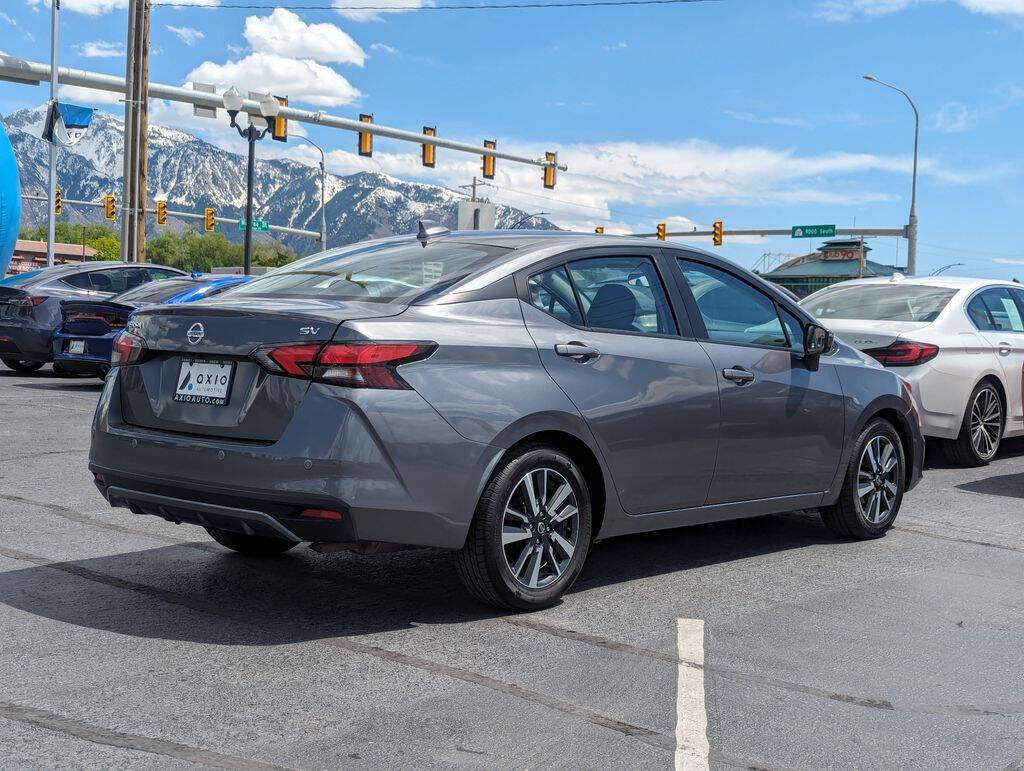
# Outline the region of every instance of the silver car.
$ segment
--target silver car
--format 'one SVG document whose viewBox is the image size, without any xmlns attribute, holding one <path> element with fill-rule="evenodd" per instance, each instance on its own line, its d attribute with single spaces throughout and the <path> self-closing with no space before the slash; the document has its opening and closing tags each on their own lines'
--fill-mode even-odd
<svg viewBox="0 0 1024 771">
<path fill-rule="evenodd" d="M 209 301 L 138 311 L 118 340 L 93 425 L 90 468 L 110 505 L 204 527 L 221 545 L 249 555 L 274 555 L 305 541 L 320 551 L 372 552 L 414 546 L 451 548 L 459 575 L 472 595 L 488 603 L 522 610 L 550 605 L 574 583 L 596 538 L 820 506 L 825 524 L 840 537 L 881 537 L 893 524 L 904 493 L 919 481 L 924 445 L 911 395 L 899 377 L 835 339 L 785 294 L 731 263 L 683 246 L 631 238 L 517 231 L 452 233 L 423 222 L 418 235 L 365 242 L 307 257 Z"/>
</svg>

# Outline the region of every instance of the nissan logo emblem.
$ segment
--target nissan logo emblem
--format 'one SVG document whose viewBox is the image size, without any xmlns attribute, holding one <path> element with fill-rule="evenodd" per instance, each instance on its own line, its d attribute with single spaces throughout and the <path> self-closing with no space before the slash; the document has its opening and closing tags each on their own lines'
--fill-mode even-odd
<svg viewBox="0 0 1024 771">
<path fill-rule="evenodd" d="M 205 330 L 202 323 L 196 322 L 188 329 L 186 336 L 189 344 L 197 344 L 204 338 Z"/>
</svg>

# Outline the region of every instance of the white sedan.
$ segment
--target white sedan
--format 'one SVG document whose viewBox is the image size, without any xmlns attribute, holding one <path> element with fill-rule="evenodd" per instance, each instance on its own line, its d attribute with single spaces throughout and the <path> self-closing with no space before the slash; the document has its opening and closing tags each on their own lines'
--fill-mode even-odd
<svg viewBox="0 0 1024 771">
<path fill-rule="evenodd" d="M 841 339 L 898 372 L 912 387 L 926 437 L 942 439 L 949 459 L 961 465 L 985 465 L 996 455 L 1001 439 L 1024 433 L 1024 285 L 1006 281 L 950 277 L 896 277 L 847 281 L 820 290 L 803 299 L 800 304 Z"/>
</svg>

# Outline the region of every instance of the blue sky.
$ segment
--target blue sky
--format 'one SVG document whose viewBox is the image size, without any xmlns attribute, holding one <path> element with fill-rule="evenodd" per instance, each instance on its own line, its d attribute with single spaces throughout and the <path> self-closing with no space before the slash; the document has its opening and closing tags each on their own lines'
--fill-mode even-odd
<svg viewBox="0 0 1024 771">
<path fill-rule="evenodd" d="M 371 111 L 377 122 L 416 130 L 436 124 L 441 135 L 472 142 L 497 138 L 500 147 L 533 156 L 555 149 L 570 168 L 553 192 L 542 189 L 539 169 L 498 162 L 497 187 L 484 190 L 493 200 L 543 212 L 565 227 L 649 231 L 662 219 L 676 229 L 723 219 L 727 227 L 787 227 L 798 224 L 902 226 L 909 204 L 913 114 L 900 95 L 860 79 L 867 71 L 910 91 L 922 112 L 919 272 L 962 261 L 951 273 L 1024 278 L 1024 252 L 1017 226 L 1024 206 L 1024 168 L 1018 148 L 1024 116 L 1024 0 L 721 0 L 672 6 L 455 12 L 427 10 L 381 14 L 347 11 L 201 9 L 153 7 L 151 80 L 175 85 L 195 80 L 288 94 L 293 104 L 345 116 Z M 124 75 L 125 0 L 63 0 L 61 64 Z M 310 127 L 307 134 L 330 150 L 329 168 L 339 174 L 373 168 L 404 178 L 454 185 L 467 183 L 480 161 L 441 150 L 435 171 L 420 168 L 417 147 L 377 141 L 373 160 L 358 158 L 352 134 Z M 4 0 L 0 14 L 0 51 L 37 60 L 48 59 L 49 9 L 45 0 Z M 196 133 L 225 148 L 243 149 L 226 122 L 194 119 L 186 108 L 155 103 L 151 120 Z M 803 254 L 809 242 L 781 239 L 728 239 L 722 253 L 749 267 L 765 252 Z M 0 113 L 45 102 L 46 88 L 0 83 Z M 264 143 L 259 150 L 314 162 L 314 151 L 301 142 Z M 873 241 L 875 259 L 903 264 L 906 243 L 890 238 Z M 72 91 L 67 98 L 117 111 L 109 95 Z M 387 0 L 414 8 L 427 0 Z"/>
</svg>

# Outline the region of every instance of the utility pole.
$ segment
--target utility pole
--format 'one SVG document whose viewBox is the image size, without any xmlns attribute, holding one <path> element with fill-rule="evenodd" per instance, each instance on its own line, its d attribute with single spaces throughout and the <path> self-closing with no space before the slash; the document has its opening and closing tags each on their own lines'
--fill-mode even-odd
<svg viewBox="0 0 1024 771">
<path fill-rule="evenodd" d="M 47 267 L 53 267 L 54 261 L 55 219 L 56 215 L 54 205 L 56 186 L 56 145 L 52 139 L 49 143 L 49 173 L 48 184 L 49 194 L 48 217 Z M 58 52 L 60 0 L 53 0 L 51 6 L 51 66 L 50 89 L 50 109 L 54 110 L 57 101 L 58 81 Z"/>
<path fill-rule="evenodd" d="M 138 120 L 137 153 L 137 185 L 134 214 L 135 218 L 134 262 L 146 262 L 146 203 L 147 183 L 148 139 L 148 70 L 150 14 L 150 0 L 139 0 L 141 16 L 138 25 L 139 48 L 138 53 L 138 69 L 139 77 L 136 85 Z"/>
<path fill-rule="evenodd" d="M 133 181 L 135 167 L 133 161 L 134 139 L 134 105 L 133 101 L 135 66 L 136 2 L 132 0 L 128 3 L 129 20 L 126 44 L 125 105 L 124 117 L 122 202 L 121 243 L 121 262 L 127 262 L 129 258 L 133 220 L 128 214 L 129 202 L 133 200 Z"/>
<path fill-rule="evenodd" d="M 477 177 L 474 175 L 472 179 L 472 184 L 471 201 L 476 203 L 477 199 Z"/>
</svg>

